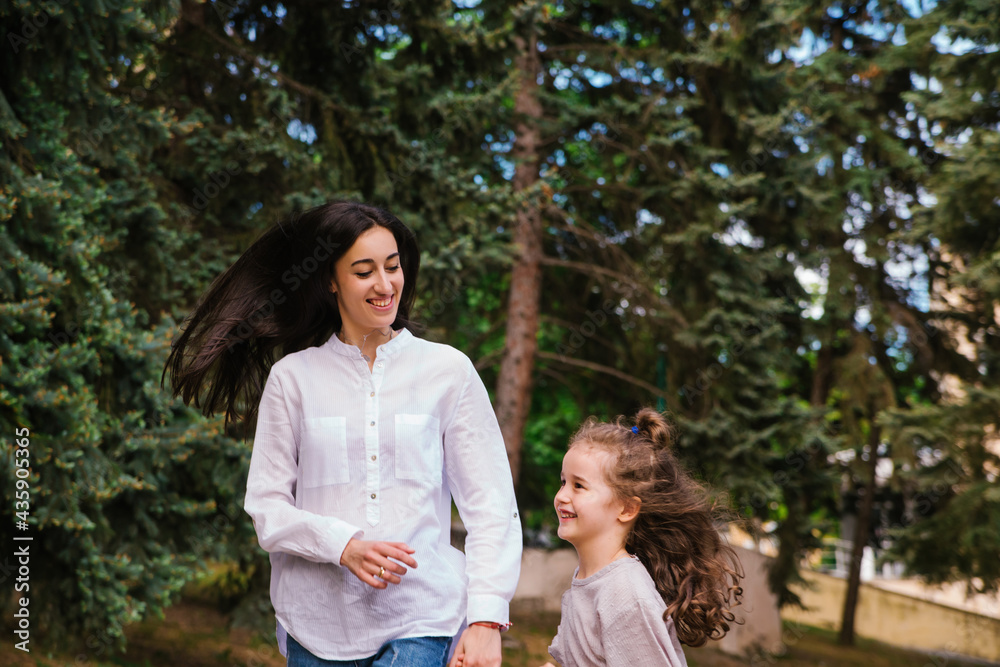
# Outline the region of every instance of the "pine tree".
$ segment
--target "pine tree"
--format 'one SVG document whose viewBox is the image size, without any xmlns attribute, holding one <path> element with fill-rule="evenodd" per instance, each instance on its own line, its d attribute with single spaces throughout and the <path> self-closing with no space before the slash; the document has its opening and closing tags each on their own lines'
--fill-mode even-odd
<svg viewBox="0 0 1000 667">
<path fill-rule="evenodd" d="M 30 537 L 30 589 L 7 588 L 5 599 L 28 597 L 32 640 L 48 646 L 74 642 L 96 656 L 123 644 L 122 627 L 166 607 L 209 555 L 221 555 L 237 523 L 216 521 L 235 514 L 248 452 L 221 432 L 218 423 L 203 421 L 170 401 L 158 385 L 172 331 L 158 310 L 179 292 L 191 267 L 178 254 L 187 235 L 164 222 L 177 212 L 150 157 L 174 132 L 174 122 L 159 103 L 163 82 L 154 45 L 172 19 L 161 6 L 130 3 L 103 10 L 97 4 L 20 3 L 0 11 L 0 30 L 8 50 L 0 65 L 0 130 L 3 134 L 2 253 L 0 363 L 0 419 L 5 433 L 27 432 L 26 444 L 4 448 L 3 475 L 19 484 L 4 484 L 5 521 L 0 531 L 7 545 L 15 535 Z"/>
<path fill-rule="evenodd" d="M 895 3 L 603 2 L 452 3 L 441 0 L 293 4 L 183 0 L 178 7 L 136 3 L 109 10 L 24 3 L 0 11 L 9 56 L 0 62 L 3 169 L 0 373 L 4 429 L 31 431 L 31 529 L 38 537 L 38 621 L 102 648 L 119 642 L 121 625 L 163 608 L 206 556 L 235 562 L 254 589 L 245 611 L 266 612 L 266 560 L 240 507 L 248 450 L 238 435 L 167 400 L 157 382 L 168 343 L 208 283 L 275 219 L 333 197 L 356 197 L 387 206 L 416 231 L 423 251 L 418 315 L 430 338 L 453 343 L 471 355 L 496 397 L 522 506 L 532 527 L 551 515 L 551 494 L 566 440 L 587 413 L 609 418 L 652 403 L 670 411 L 680 428 L 679 455 L 729 503 L 759 526 L 774 522 L 780 546 L 771 585 L 788 604 L 801 554 L 846 513 L 857 512 L 856 554 L 867 544 L 886 549 L 935 582 L 957 578 L 986 591 L 996 587 L 996 375 L 1000 265 L 995 200 L 997 180 L 996 8 L 972 3 L 946 2 L 919 16 Z M 875 477 L 880 460 L 893 462 L 889 480 Z M 939 47 L 941 25 L 959 53 Z M 850 603 L 842 630 L 850 641 Z"/>
<path fill-rule="evenodd" d="M 798 105 L 796 140 L 802 150 L 788 157 L 803 220 L 812 224 L 800 233 L 801 243 L 795 261 L 823 276 L 822 313 L 804 332 L 803 341 L 816 350 L 811 375 L 811 403 L 827 407 L 838 429 L 839 446 L 849 451 L 842 469 L 848 491 L 842 500 L 844 514 L 857 514 L 848 587 L 840 638 L 843 643 L 853 643 L 853 616 L 859 582 L 862 548 L 868 544 L 879 547 L 873 524 L 874 511 L 885 513 L 891 494 L 876 482 L 879 459 L 891 461 L 897 472 L 912 464 L 919 470 L 928 462 L 915 459 L 912 444 L 899 436 L 896 424 L 908 422 L 901 404 L 940 403 L 942 396 L 941 372 L 957 361 L 947 336 L 938 334 L 942 322 L 925 305 L 942 294 L 935 282 L 936 231 L 913 215 L 932 191 L 950 151 L 936 136 L 933 104 L 918 103 L 926 86 L 928 65 L 949 57 L 938 53 L 932 37 L 951 8 L 912 17 L 904 4 L 841 3 L 835 6 L 805 6 L 794 15 L 809 52 L 792 79 Z M 926 535 L 930 523 L 912 529 Z M 952 266 L 943 272 L 952 276 L 962 268 Z M 912 551 L 905 560 L 915 565 Z"/>
<path fill-rule="evenodd" d="M 998 566 L 1000 519 L 997 488 L 1000 460 L 997 390 L 1000 313 L 1000 226 L 994 198 L 998 183 L 997 154 L 1000 99 L 995 89 L 1000 10 L 991 4 L 952 2 L 939 4 L 915 26 L 913 42 L 921 46 L 918 85 L 907 99 L 922 119 L 922 135 L 930 146 L 920 156 L 933 164 L 921 196 L 910 201 L 914 221 L 901 235 L 906 243 L 920 244 L 927 256 L 927 328 L 913 333 L 913 357 L 903 360 L 923 370 L 924 388 L 905 397 L 906 409 L 888 412 L 883 418 L 895 447 L 910 454 L 896 466 L 905 506 L 891 528 L 891 553 L 905 561 L 910 571 L 935 582 L 964 581 L 971 591 L 996 591 L 1000 584 Z"/>
</svg>

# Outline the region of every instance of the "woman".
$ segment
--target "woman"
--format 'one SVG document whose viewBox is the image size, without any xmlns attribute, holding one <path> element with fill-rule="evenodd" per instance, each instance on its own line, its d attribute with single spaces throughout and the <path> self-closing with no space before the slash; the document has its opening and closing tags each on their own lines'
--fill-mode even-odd
<svg viewBox="0 0 1000 667">
<path fill-rule="evenodd" d="M 228 420 L 257 420 L 245 502 L 262 547 L 271 554 L 271 599 L 276 613 L 279 646 L 289 665 L 444 665 L 454 636 L 466 625 L 455 647 L 452 665 L 500 665 L 500 631 L 508 625 L 508 608 L 519 574 L 521 547 L 520 525 L 502 437 L 485 388 L 469 359 L 455 348 L 418 339 L 408 328 L 420 258 L 413 234 L 392 213 L 367 205 L 341 200 L 296 215 L 263 235 L 211 286 L 167 359 L 175 393 L 197 404 L 205 386 L 205 413 L 225 408 Z M 452 497 L 468 530 L 465 555 L 449 545 Z"/>
</svg>

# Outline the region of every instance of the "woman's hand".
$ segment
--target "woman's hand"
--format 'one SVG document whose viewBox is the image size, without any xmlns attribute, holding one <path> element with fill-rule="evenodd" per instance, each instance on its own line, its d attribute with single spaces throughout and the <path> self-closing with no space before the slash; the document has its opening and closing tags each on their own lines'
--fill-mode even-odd
<svg viewBox="0 0 1000 667">
<path fill-rule="evenodd" d="M 399 561 L 413 568 L 417 568 L 417 563 L 411 556 L 415 551 L 403 542 L 386 542 L 359 540 L 352 538 L 345 547 L 340 560 L 340 565 L 348 568 L 359 580 L 377 589 L 385 589 L 389 583 L 400 584 L 402 576 L 407 572 L 406 568 L 394 561 Z"/>
<path fill-rule="evenodd" d="M 500 667 L 502 660 L 501 642 L 499 630 L 482 626 L 470 625 L 462 634 L 458 641 L 452 659 L 447 667 Z"/>
</svg>

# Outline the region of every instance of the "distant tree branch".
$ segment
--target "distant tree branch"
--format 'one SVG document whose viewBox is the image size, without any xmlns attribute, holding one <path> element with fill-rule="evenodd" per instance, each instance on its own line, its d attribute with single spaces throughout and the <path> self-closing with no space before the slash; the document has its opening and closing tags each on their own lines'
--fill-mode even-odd
<svg viewBox="0 0 1000 667">
<path fill-rule="evenodd" d="M 541 265 L 566 267 L 587 274 L 603 276 L 618 280 L 645 294 L 655 302 L 657 308 L 664 310 L 670 318 L 674 320 L 683 327 L 688 327 L 686 319 L 682 314 L 671 306 L 663 302 L 662 298 L 654 293 L 649 287 L 641 284 L 630 275 L 604 267 L 592 264 L 544 256 L 541 260 Z"/>
<path fill-rule="evenodd" d="M 273 72 L 270 66 L 263 63 L 258 56 L 240 44 L 236 38 L 225 38 L 217 34 L 204 25 L 197 22 L 191 22 L 198 30 L 223 47 L 259 68 L 261 72 L 265 72 L 289 88 L 318 101 L 324 105 L 343 112 L 343 108 L 335 102 L 326 94 L 319 90 L 295 80 L 282 73 L 279 69 Z"/>
<path fill-rule="evenodd" d="M 555 361 L 569 365 L 588 369 L 597 372 L 607 374 L 644 389 L 659 397 L 667 398 L 666 393 L 659 388 L 645 381 L 636 378 L 614 368 L 600 364 L 539 350 L 536 354 L 536 357 Z"/>
<path fill-rule="evenodd" d="M 586 404 L 587 400 L 582 391 L 581 384 L 577 381 L 575 381 L 563 374 L 550 367 L 543 366 L 536 368 L 537 372 L 542 375 L 553 379 L 567 388 L 574 397 L 578 404 L 582 405 Z"/>
<path fill-rule="evenodd" d="M 505 348 L 499 348 L 484 355 L 474 362 L 474 366 L 477 371 L 481 371 L 494 363 L 503 355 Z"/>
<path fill-rule="evenodd" d="M 541 264 L 552 266 L 558 266 L 570 268 L 577 270 L 583 273 L 591 273 L 608 276 L 614 278 L 638 288 L 642 288 L 631 276 L 608 268 L 583 262 L 563 260 L 547 256 L 542 258 Z"/>
<path fill-rule="evenodd" d="M 565 329 L 570 330 L 577 329 L 580 324 L 579 322 L 575 323 L 557 317 L 545 315 L 541 315 L 540 320 L 544 322 L 548 322 Z M 614 344 L 610 341 L 602 337 L 595 335 L 593 335 L 588 337 L 611 349 L 614 349 Z"/>
</svg>

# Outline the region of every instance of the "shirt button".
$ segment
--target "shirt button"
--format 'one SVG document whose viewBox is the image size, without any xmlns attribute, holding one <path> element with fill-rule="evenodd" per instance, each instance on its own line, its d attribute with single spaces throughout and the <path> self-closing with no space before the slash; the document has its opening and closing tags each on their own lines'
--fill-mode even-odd
<svg viewBox="0 0 1000 667">
<path fill-rule="evenodd" d="M 372 461 L 376 461 L 377 457 L 376 455 L 372 455 L 371 458 Z"/>
<path fill-rule="evenodd" d="M 376 362 L 376 366 L 380 368 L 384 365 L 383 364 L 382 362 L 378 362 L 377 364 Z"/>
<path fill-rule="evenodd" d="M 374 493 L 372 493 L 370 497 L 372 498 L 370 499 L 376 499 L 376 494 Z"/>
<path fill-rule="evenodd" d="M 375 396 L 375 392 L 371 392 L 370 395 L 370 397 L 374 397 Z"/>
<path fill-rule="evenodd" d="M 370 424 L 370 426 L 375 426 L 375 422 L 373 421 L 371 421 Z"/>
</svg>

